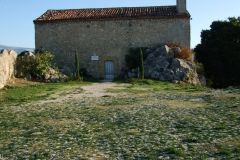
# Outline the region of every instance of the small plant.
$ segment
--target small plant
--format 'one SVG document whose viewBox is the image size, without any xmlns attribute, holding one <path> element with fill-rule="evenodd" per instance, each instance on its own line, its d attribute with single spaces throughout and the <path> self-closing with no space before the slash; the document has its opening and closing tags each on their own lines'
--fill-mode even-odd
<svg viewBox="0 0 240 160">
<path fill-rule="evenodd" d="M 229 156 L 233 153 L 232 152 L 231 148 L 227 147 L 224 147 L 220 149 L 220 154 L 224 154 Z"/>
<path fill-rule="evenodd" d="M 195 75 L 195 73 L 191 71 L 188 71 L 187 74 L 188 80 L 192 81 L 194 79 Z"/>
<path fill-rule="evenodd" d="M 178 53 L 174 56 L 177 58 L 181 59 L 185 59 L 185 60 L 193 62 L 194 60 L 194 52 L 188 47 L 179 48 L 181 49 L 181 52 Z"/>
<path fill-rule="evenodd" d="M 240 153 L 240 147 L 236 147 L 234 151 L 236 153 Z"/>
<path fill-rule="evenodd" d="M 165 46 L 166 44 L 169 48 L 173 48 L 177 47 L 180 48 L 181 51 L 179 53 L 175 54 L 175 58 L 184 59 L 188 61 L 194 62 L 194 55 L 195 55 L 193 51 L 188 47 L 185 47 L 181 46 L 181 44 L 177 42 L 173 42 L 175 43 L 166 43 Z"/>
<path fill-rule="evenodd" d="M 184 152 L 179 149 L 175 147 L 170 147 L 166 150 L 171 154 L 175 154 L 179 156 L 184 156 Z"/>
</svg>

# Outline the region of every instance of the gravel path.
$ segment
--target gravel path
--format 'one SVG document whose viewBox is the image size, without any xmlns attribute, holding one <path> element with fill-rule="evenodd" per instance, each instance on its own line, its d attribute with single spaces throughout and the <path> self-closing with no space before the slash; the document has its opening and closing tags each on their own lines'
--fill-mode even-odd
<svg viewBox="0 0 240 160">
<path fill-rule="evenodd" d="M 83 93 L 76 95 L 76 98 L 87 97 L 101 97 L 106 95 L 111 96 L 116 94 L 107 92 L 105 91 L 109 88 L 113 88 L 117 86 L 117 84 L 112 82 L 106 82 L 104 83 L 93 83 L 93 85 L 85 86 L 81 87 L 84 91 Z"/>
<path fill-rule="evenodd" d="M 36 103 L 39 103 L 37 104 L 52 103 L 60 103 L 64 101 L 66 101 L 72 99 L 77 99 L 93 97 L 111 96 L 114 96 L 118 94 L 114 93 L 107 92 L 107 89 L 111 88 L 115 88 L 116 86 L 119 90 L 128 84 L 122 84 L 120 85 L 116 83 L 112 82 L 106 82 L 102 83 L 94 83 L 91 85 L 82 86 L 81 88 L 82 90 L 78 93 L 68 93 L 64 95 L 61 95 L 61 96 L 57 94 L 52 97 L 50 97 L 54 99 L 44 100 Z"/>
</svg>

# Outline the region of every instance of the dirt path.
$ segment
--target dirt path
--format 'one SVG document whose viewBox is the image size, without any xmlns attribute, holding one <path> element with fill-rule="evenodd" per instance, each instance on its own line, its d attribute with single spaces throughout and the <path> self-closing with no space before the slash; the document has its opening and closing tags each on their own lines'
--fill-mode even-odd
<svg viewBox="0 0 240 160">
<path fill-rule="evenodd" d="M 106 91 L 107 89 L 116 87 L 117 85 L 116 83 L 110 82 L 106 82 L 104 83 L 94 83 L 94 84 L 89 86 L 85 86 L 81 87 L 84 91 L 85 92 L 76 96 L 79 97 L 101 97 L 107 95 L 112 96 L 110 95 L 115 95 L 115 94 L 107 92 Z"/>
<path fill-rule="evenodd" d="M 91 85 L 82 86 L 78 92 L 79 93 L 73 92 L 74 93 L 58 94 L 58 93 L 46 100 L 42 100 L 38 102 L 37 103 L 37 104 L 52 103 L 59 103 L 70 100 L 86 98 L 93 97 L 111 96 L 114 96 L 118 94 L 114 93 L 107 92 L 107 89 L 112 88 L 116 88 L 121 89 L 128 84 L 119 84 L 112 82 L 105 82 L 103 83 L 94 83 Z"/>
</svg>

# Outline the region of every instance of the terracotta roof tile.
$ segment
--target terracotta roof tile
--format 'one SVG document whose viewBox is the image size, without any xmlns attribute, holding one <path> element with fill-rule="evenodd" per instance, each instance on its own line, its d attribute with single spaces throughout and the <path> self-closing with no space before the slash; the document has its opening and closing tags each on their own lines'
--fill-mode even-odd
<svg viewBox="0 0 240 160">
<path fill-rule="evenodd" d="M 177 6 L 156 6 L 154 7 L 134 7 L 112 8 L 103 8 L 85 9 L 81 9 L 59 10 L 50 10 L 46 11 L 43 15 L 33 21 L 35 22 L 33 23 L 40 22 L 58 21 L 71 20 L 98 20 L 105 19 L 103 20 L 110 19 L 126 19 L 145 18 L 149 17 L 156 18 L 190 18 L 190 14 L 188 12 L 184 13 L 178 13 L 176 7 Z"/>
</svg>

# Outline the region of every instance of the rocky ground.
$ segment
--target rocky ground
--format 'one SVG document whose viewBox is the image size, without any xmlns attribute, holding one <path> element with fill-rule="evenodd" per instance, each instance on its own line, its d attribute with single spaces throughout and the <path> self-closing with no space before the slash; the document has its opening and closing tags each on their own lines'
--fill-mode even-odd
<svg viewBox="0 0 240 160">
<path fill-rule="evenodd" d="M 239 114 L 240 108 L 240 94 L 238 89 L 218 90 L 197 88 L 195 89 L 187 88 L 178 90 L 178 86 L 174 89 L 168 90 L 168 84 L 163 88 L 158 86 L 109 83 L 94 83 L 96 84 L 81 87 L 75 94 L 71 93 L 56 95 L 58 100 L 51 101 L 52 98 L 37 103 L 18 106 L 0 106 L 0 154 L 2 159 L 93 159 L 97 160 L 104 159 L 205 159 L 211 160 L 218 159 L 238 159 L 240 156 L 240 118 Z"/>
</svg>

